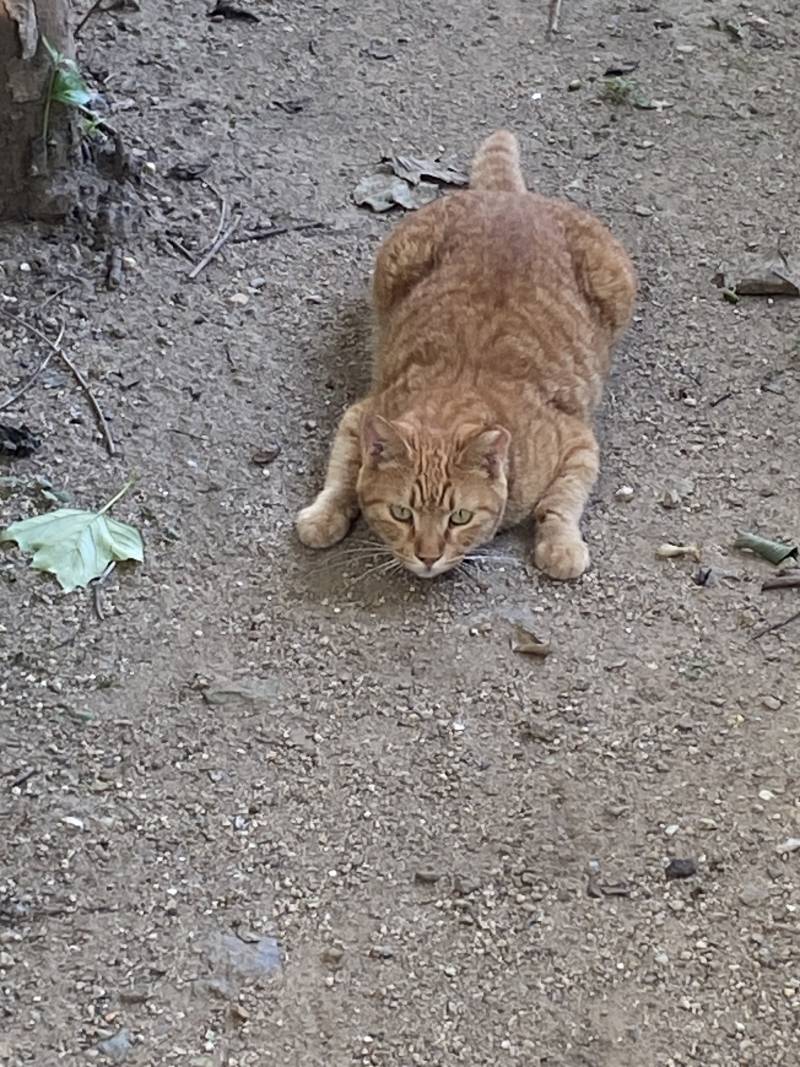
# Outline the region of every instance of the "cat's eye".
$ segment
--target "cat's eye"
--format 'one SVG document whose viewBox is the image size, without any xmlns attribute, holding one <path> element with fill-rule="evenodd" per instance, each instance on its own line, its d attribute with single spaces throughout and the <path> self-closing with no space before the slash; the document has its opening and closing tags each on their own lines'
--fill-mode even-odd
<svg viewBox="0 0 800 1067">
<path fill-rule="evenodd" d="M 454 526 L 460 526 L 465 525 L 470 522 L 475 512 L 461 508 L 453 512 L 450 517 L 450 524 Z"/>
<path fill-rule="evenodd" d="M 393 518 L 400 522 L 407 523 L 411 522 L 412 518 L 412 512 L 410 508 L 402 505 L 391 505 L 389 510 Z"/>
</svg>

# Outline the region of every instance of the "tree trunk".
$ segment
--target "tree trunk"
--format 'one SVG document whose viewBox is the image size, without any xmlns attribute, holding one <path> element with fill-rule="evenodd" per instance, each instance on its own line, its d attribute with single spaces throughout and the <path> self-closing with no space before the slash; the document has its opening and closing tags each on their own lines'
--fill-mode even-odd
<svg viewBox="0 0 800 1067">
<path fill-rule="evenodd" d="M 43 35 L 54 48 L 67 57 L 75 56 L 71 22 L 71 0 L 0 0 L 0 219 L 44 219 L 54 221 L 63 218 L 74 204 L 76 184 L 71 171 L 76 155 L 75 118 L 72 109 L 55 103 L 48 109 L 46 105 L 50 93 L 53 65 L 42 40 Z"/>
</svg>

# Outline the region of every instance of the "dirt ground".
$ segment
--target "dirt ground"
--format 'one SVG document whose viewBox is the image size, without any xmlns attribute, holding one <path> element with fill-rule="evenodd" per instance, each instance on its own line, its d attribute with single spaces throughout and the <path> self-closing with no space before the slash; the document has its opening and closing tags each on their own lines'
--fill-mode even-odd
<svg viewBox="0 0 800 1067">
<path fill-rule="evenodd" d="M 12 545 L 0 552 L 3 663 L 0 694 L 0 1062 L 6 1065 L 100 1062 L 197 1067 L 296 1065 L 608 1067 L 792 1067 L 800 1062 L 800 854 L 788 839 L 800 837 L 798 621 L 757 638 L 758 628 L 797 611 L 799 591 L 761 592 L 772 565 L 732 549 L 737 529 L 800 538 L 800 301 L 747 298 L 732 306 L 712 283 L 719 262 L 798 252 L 800 18 L 790 0 L 749 5 L 564 0 L 560 36 L 545 41 L 545 2 L 347 4 L 252 0 L 258 23 L 208 20 L 205 4 L 142 0 L 141 11 L 94 15 L 83 30 L 79 60 L 112 104 L 112 120 L 146 167 L 122 290 L 102 287 L 104 255 L 76 230 L 6 229 L 0 237 L 2 306 L 64 337 L 104 409 L 120 451 L 108 458 L 85 397 L 56 360 L 2 420 L 28 424 L 44 441 L 34 457 L 3 462 L 2 524 L 47 509 L 41 478 L 83 507 L 99 507 L 134 473 L 137 486 L 114 510 L 144 533 L 145 565 L 119 567 L 100 590 L 98 618 L 90 592 L 64 595 Z M 599 422 L 605 461 L 584 525 L 595 565 L 579 584 L 555 585 L 531 568 L 527 532 L 503 537 L 479 581 L 370 576 L 345 547 L 315 556 L 295 541 L 292 516 L 318 487 L 334 422 L 367 379 L 366 283 L 377 245 L 394 220 L 355 207 L 351 191 L 385 154 L 408 153 L 466 165 L 478 140 L 498 125 L 518 132 L 531 187 L 592 207 L 628 245 L 642 278 L 637 318 L 621 350 Z M 221 193 L 247 231 L 288 221 L 323 221 L 323 227 L 228 246 L 193 283 L 175 240 L 196 257 L 215 235 Z M 3 320 L 0 403 L 39 363 L 44 350 L 15 324 Z M 517 622 L 552 640 L 548 659 L 525 659 L 509 647 Z M 655 558 L 663 541 L 699 544 L 711 580 L 697 585 L 695 561 Z M 637 89 L 607 100 L 603 72 L 632 62 Z M 167 178 L 171 166 L 205 162 L 208 185 Z"/>
</svg>

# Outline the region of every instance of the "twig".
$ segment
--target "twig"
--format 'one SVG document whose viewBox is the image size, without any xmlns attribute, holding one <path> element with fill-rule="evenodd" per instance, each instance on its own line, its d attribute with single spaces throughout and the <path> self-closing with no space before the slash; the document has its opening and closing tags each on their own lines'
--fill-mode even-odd
<svg viewBox="0 0 800 1067">
<path fill-rule="evenodd" d="M 218 233 L 218 235 L 206 253 L 188 273 L 187 278 L 191 280 L 196 279 L 209 263 L 214 259 L 231 237 L 238 227 L 241 221 L 241 216 L 238 214 L 224 232 Z"/>
<path fill-rule="evenodd" d="M 550 0 L 548 15 L 548 24 L 546 34 L 548 38 L 557 33 L 559 28 L 559 22 L 561 10 L 562 0 Z"/>
<path fill-rule="evenodd" d="M 0 405 L 0 412 L 11 406 L 24 395 L 46 368 L 56 351 L 63 337 L 65 330 L 65 326 L 62 321 L 57 339 L 54 343 L 55 347 L 50 349 L 37 368 L 24 384 L 19 388 L 20 389 Z"/>
<path fill-rule="evenodd" d="M 101 575 L 91 583 L 92 587 L 93 606 L 96 616 L 100 622 L 104 622 L 105 616 L 102 607 L 101 593 L 102 587 L 115 567 L 115 561 L 111 560 Z"/>
<path fill-rule="evenodd" d="M 20 787 L 33 777 L 38 773 L 38 768 L 33 767 L 19 774 L 10 784 L 10 789 Z"/>
<path fill-rule="evenodd" d="M 790 624 L 800 618 L 800 611 L 797 611 L 788 617 L 761 628 L 752 635 L 753 640 L 759 639 L 769 633 L 773 632 Z"/>
<path fill-rule="evenodd" d="M 780 575 L 773 578 L 766 579 L 762 584 L 761 590 L 766 591 L 778 589 L 800 587 L 800 570 L 799 572 Z"/>
<path fill-rule="evenodd" d="M 180 241 L 170 236 L 166 236 L 165 240 L 170 245 L 179 253 L 191 263 L 195 264 L 195 257 Z"/>
<path fill-rule="evenodd" d="M 51 348 L 52 352 L 60 357 L 82 389 L 87 397 L 92 407 L 105 442 L 109 456 L 114 456 L 116 452 L 115 446 L 105 417 L 90 387 L 81 373 L 64 351 L 59 344 L 54 342 L 37 327 L 25 320 L 0 307 L 0 314 L 21 326 L 36 336 Z"/>
<path fill-rule="evenodd" d="M 78 37 L 83 27 L 93 14 L 99 10 L 106 10 L 101 8 L 104 0 L 95 0 L 87 12 L 79 22 L 74 32 L 74 38 Z"/>
<path fill-rule="evenodd" d="M 324 222 L 315 221 L 302 223 L 281 225 L 272 227 L 262 230 L 257 230 L 238 237 L 231 243 L 242 243 L 267 239 L 290 232 L 319 228 L 325 226 Z"/>
<path fill-rule="evenodd" d="M 106 268 L 106 287 L 110 290 L 115 290 L 121 287 L 122 281 L 122 247 L 118 245 L 113 245 L 108 254 Z"/>
</svg>

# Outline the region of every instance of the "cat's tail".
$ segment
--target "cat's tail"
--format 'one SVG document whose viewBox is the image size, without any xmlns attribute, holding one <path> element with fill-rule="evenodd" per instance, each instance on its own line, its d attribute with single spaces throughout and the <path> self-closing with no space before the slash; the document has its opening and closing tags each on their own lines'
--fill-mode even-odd
<svg viewBox="0 0 800 1067">
<path fill-rule="evenodd" d="M 520 165 L 519 148 L 515 135 L 508 130 L 499 130 L 490 135 L 479 147 L 472 162 L 470 181 L 470 187 L 477 190 L 525 193 L 526 187 Z"/>
</svg>

